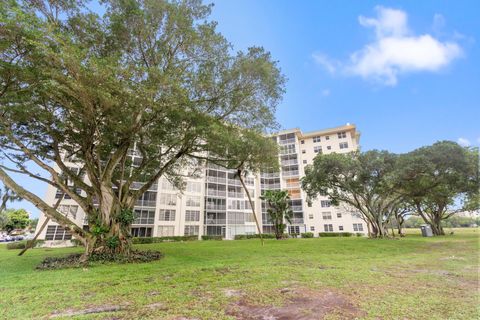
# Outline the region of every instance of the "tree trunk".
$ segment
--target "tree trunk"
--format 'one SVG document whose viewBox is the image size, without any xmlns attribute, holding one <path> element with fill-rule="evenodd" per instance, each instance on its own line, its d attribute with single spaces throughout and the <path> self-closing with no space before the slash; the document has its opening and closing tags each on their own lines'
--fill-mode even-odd
<svg viewBox="0 0 480 320">
<path fill-rule="evenodd" d="M 239 168 L 237 170 L 237 174 L 244 190 L 246 192 L 251 208 L 252 212 L 256 225 L 257 229 L 259 233 L 259 238 L 260 236 L 262 246 L 264 246 L 264 240 L 262 235 L 262 231 L 257 217 L 255 213 L 255 211 L 254 204 L 252 200 L 249 192 L 243 180 L 242 174 L 243 172 L 243 170 Z"/>
</svg>

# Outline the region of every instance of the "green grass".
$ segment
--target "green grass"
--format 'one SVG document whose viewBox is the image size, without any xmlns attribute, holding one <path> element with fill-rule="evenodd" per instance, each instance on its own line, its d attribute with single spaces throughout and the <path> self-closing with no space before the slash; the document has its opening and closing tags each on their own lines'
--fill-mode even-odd
<svg viewBox="0 0 480 320">
<path fill-rule="evenodd" d="M 129 307 L 121 312 L 79 316 L 76 319 L 109 319 L 113 317 L 125 319 L 174 319 L 182 317 L 194 319 L 231 319 L 225 313 L 227 306 L 240 298 L 226 295 L 224 290 L 240 290 L 250 303 L 261 305 L 282 305 L 289 296 L 278 293 L 281 288 L 303 288 L 307 290 L 333 290 L 346 297 L 362 311 L 361 319 L 479 319 L 479 230 L 469 229 L 445 237 L 423 238 L 413 233 L 400 240 L 373 240 L 362 238 L 335 238 L 291 239 L 283 241 L 267 240 L 263 248 L 258 239 L 234 241 L 206 241 L 137 245 L 143 249 L 158 249 L 166 254 L 162 260 L 145 264 L 99 265 L 85 269 L 71 269 L 40 271 L 33 269 L 45 256 L 62 255 L 81 250 L 76 248 L 30 250 L 25 256 L 17 257 L 18 250 L 6 250 L 4 245 L 0 245 L 0 319 L 28 319 L 47 318 L 56 311 L 76 310 L 105 305 L 120 305 Z M 333 312 L 328 318 L 337 319 Z"/>
</svg>

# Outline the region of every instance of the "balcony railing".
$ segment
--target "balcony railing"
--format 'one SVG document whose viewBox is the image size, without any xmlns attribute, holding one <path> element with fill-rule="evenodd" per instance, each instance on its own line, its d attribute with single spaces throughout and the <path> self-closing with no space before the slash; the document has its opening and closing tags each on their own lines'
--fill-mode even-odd
<svg viewBox="0 0 480 320">
<path fill-rule="evenodd" d="M 207 176 L 207 180 L 208 182 L 217 183 L 225 184 L 226 182 L 226 178 L 218 177 Z"/>
<path fill-rule="evenodd" d="M 206 207 L 207 210 L 224 210 L 222 211 L 226 210 L 226 205 L 215 205 L 207 204 Z"/>
<path fill-rule="evenodd" d="M 226 223 L 226 219 L 208 219 L 207 217 L 206 222 L 206 224 L 209 225 L 225 225 Z"/>
<path fill-rule="evenodd" d="M 280 140 L 279 138 L 279 144 L 282 145 L 288 144 L 292 144 L 296 142 L 296 139 L 294 138 L 289 138 L 291 139 Z"/>
<path fill-rule="evenodd" d="M 241 184 L 240 180 L 234 179 L 228 179 L 228 184 L 230 185 L 241 186 Z"/>
<path fill-rule="evenodd" d="M 302 218 L 293 218 L 291 220 L 293 225 L 294 224 L 302 224 L 304 223 L 304 219 Z"/>
<path fill-rule="evenodd" d="M 264 178 L 278 178 L 280 177 L 280 173 L 278 172 L 274 172 L 276 173 L 261 173 L 261 177 Z"/>
<path fill-rule="evenodd" d="M 151 207 L 155 207 L 156 205 L 156 201 L 142 200 L 137 200 L 135 205 L 138 206 Z"/>
<path fill-rule="evenodd" d="M 228 197 L 235 198 L 243 198 L 244 196 L 245 195 L 241 192 L 228 192 Z"/>
<path fill-rule="evenodd" d="M 292 211 L 296 212 L 300 212 L 303 211 L 302 206 L 291 206 L 292 210 Z"/>
<path fill-rule="evenodd" d="M 294 170 L 290 171 L 283 171 L 282 174 L 284 177 L 297 176 L 299 175 L 299 171 L 297 170 Z"/>
<path fill-rule="evenodd" d="M 261 188 L 264 189 L 274 190 L 275 189 L 281 189 L 281 187 L 280 183 L 276 183 L 278 184 L 261 184 Z"/>
<path fill-rule="evenodd" d="M 226 191 L 222 191 L 211 189 L 207 189 L 207 194 L 208 196 L 212 196 L 225 197 L 226 195 Z"/>
<path fill-rule="evenodd" d="M 284 166 L 296 165 L 298 164 L 298 160 L 296 159 L 292 159 L 290 160 L 283 160 L 281 161 L 281 165 Z"/>
</svg>

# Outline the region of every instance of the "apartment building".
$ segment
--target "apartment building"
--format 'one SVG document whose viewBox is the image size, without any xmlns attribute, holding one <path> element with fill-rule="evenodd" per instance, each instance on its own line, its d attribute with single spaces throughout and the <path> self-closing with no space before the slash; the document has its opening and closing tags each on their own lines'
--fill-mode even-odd
<svg viewBox="0 0 480 320">
<path fill-rule="evenodd" d="M 138 199 L 135 208 L 136 217 L 131 230 L 133 237 L 152 237 L 191 235 L 220 235 L 227 239 L 232 239 L 238 234 L 252 234 L 257 232 L 255 222 L 249 202 L 239 180 L 235 177 L 235 172 L 209 163 L 205 168 L 201 168 L 202 174 L 197 178 L 187 179 L 185 190 L 179 191 L 163 177 Z M 245 182 L 250 194 L 254 200 L 254 208 L 264 233 L 272 233 L 272 225 L 268 218 L 265 202 L 259 198 L 263 191 L 279 189 L 288 190 L 291 198 L 291 205 L 294 215 L 292 222 L 287 231 L 291 234 L 297 234 L 305 232 L 312 232 L 316 235 L 320 232 L 355 232 L 366 233 L 366 225 L 359 217 L 340 208 L 331 206 L 329 199 L 321 196 L 309 205 L 306 200 L 306 196 L 300 186 L 300 179 L 304 175 L 306 166 L 313 163 L 314 158 L 318 153 L 349 152 L 358 148 L 359 134 L 354 125 L 347 124 L 336 128 L 304 133 L 299 129 L 284 130 L 271 137 L 280 145 L 279 160 L 281 172 L 264 172 L 246 177 Z M 84 213 L 74 201 L 65 195 L 58 209 L 80 226 L 87 227 L 88 223 Z M 71 240 L 71 235 L 56 223 L 50 222 L 39 237 L 48 241 Z M 62 194 L 54 187 L 48 186 L 45 201 L 54 204 Z M 41 215 L 38 226 L 43 224 L 45 216 Z M 133 149 L 130 154 L 134 159 L 137 153 Z"/>
</svg>

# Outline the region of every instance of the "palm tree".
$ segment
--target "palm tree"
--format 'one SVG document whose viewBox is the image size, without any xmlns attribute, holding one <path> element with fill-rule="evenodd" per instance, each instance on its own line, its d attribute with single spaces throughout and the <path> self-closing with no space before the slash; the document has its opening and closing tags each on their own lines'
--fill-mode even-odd
<svg viewBox="0 0 480 320">
<path fill-rule="evenodd" d="M 264 194 L 260 198 L 267 202 L 267 212 L 273 224 L 275 235 L 277 240 L 283 238 L 286 227 L 285 221 L 291 224 L 292 222 L 293 212 L 290 206 L 289 202 L 290 198 L 288 192 L 283 190 L 266 190 Z"/>
</svg>

